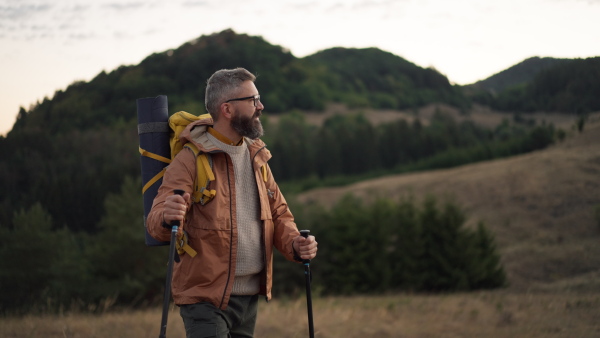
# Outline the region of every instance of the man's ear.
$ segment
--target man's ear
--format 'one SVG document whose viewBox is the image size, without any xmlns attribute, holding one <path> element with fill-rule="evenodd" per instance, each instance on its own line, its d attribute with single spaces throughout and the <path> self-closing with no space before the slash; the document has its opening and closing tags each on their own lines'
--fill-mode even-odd
<svg viewBox="0 0 600 338">
<path fill-rule="evenodd" d="M 222 103 L 220 107 L 220 115 L 226 119 L 229 120 L 231 120 L 233 112 L 232 113 L 231 106 L 227 103 Z"/>
</svg>

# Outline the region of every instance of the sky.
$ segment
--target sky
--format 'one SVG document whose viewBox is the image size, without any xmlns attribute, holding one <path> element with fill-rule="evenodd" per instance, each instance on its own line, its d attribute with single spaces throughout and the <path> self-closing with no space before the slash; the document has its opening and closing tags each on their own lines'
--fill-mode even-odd
<svg viewBox="0 0 600 338">
<path fill-rule="evenodd" d="M 186 42 L 230 28 L 237 33 L 263 37 L 267 42 L 287 48 L 297 57 L 303 57 L 324 49 L 335 47 L 361 48 L 376 47 L 402 57 L 424 68 L 432 67 L 448 77 L 451 82 L 463 85 L 487 78 L 530 57 L 583 58 L 600 56 L 600 0 L 512 0 L 494 1 L 472 0 L 186 0 L 0 0 L 0 135 L 5 135 L 12 128 L 20 107 L 28 109 L 33 105 L 76 81 L 88 81 L 103 70 L 109 72 L 123 65 L 135 65 L 152 53 L 174 49 Z"/>
</svg>

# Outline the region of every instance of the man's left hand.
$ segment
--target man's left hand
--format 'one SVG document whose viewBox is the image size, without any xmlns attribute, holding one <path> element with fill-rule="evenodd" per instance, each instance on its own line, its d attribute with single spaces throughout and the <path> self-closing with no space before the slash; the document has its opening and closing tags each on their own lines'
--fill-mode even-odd
<svg viewBox="0 0 600 338">
<path fill-rule="evenodd" d="M 316 241 L 314 236 L 309 236 L 306 238 L 302 236 L 298 236 L 294 238 L 293 247 L 297 255 L 302 259 L 312 259 L 316 257 L 318 244 Z"/>
</svg>

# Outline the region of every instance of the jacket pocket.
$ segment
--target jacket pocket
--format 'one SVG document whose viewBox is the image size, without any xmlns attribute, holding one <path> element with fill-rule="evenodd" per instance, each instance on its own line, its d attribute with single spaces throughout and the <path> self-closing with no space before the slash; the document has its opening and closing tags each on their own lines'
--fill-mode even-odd
<svg viewBox="0 0 600 338">
<path fill-rule="evenodd" d="M 206 205 L 202 205 L 198 203 L 194 204 L 187 217 L 185 226 L 189 231 L 193 231 L 190 229 L 207 230 L 223 230 L 229 231 L 231 228 L 232 216 L 230 212 L 229 204 L 217 195 L 215 199 Z"/>
</svg>

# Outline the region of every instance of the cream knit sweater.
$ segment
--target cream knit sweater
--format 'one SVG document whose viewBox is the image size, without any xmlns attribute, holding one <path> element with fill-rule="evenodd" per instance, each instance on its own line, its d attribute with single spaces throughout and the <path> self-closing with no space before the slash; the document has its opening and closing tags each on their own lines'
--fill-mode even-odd
<svg viewBox="0 0 600 338">
<path fill-rule="evenodd" d="M 231 146 L 220 141 L 212 135 L 207 133 L 208 138 L 231 157 L 234 169 L 236 196 L 236 209 L 238 240 L 237 258 L 235 276 L 232 295 L 254 295 L 259 293 L 260 287 L 260 273 L 264 268 L 262 240 L 262 222 L 260 218 L 260 205 L 257 186 L 246 141 L 239 146 Z"/>
</svg>

